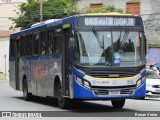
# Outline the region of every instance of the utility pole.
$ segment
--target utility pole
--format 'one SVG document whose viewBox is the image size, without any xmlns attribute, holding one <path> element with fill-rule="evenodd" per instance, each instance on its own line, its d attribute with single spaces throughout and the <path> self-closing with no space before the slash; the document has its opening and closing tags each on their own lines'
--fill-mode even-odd
<svg viewBox="0 0 160 120">
<path fill-rule="evenodd" d="M 6 79 L 6 54 L 4 55 L 5 61 L 5 81 Z"/>
<path fill-rule="evenodd" d="M 42 0 L 40 0 L 40 22 L 44 21 L 43 20 L 43 12 L 42 14 L 43 9 Z"/>
</svg>

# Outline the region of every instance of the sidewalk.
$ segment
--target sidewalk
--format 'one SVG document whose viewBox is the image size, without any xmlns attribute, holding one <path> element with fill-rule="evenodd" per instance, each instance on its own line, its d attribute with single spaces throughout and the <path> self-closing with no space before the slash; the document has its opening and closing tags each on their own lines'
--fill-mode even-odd
<svg viewBox="0 0 160 120">
<path fill-rule="evenodd" d="M 0 83 L 8 83 L 10 81 L 8 80 L 0 80 Z"/>
</svg>

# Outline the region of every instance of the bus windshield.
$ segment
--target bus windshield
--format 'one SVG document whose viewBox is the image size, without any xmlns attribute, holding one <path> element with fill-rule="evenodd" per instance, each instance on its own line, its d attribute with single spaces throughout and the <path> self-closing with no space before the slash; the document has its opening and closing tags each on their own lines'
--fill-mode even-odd
<svg viewBox="0 0 160 120">
<path fill-rule="evenodd" d="M 85 66 L 118 66 L 122 67 L 129 66 L 139 66 L 144 64 L 144 62 L 141 56 L 143 54 L 140 47 L 142 46 L 140 41 L 142 40 L 141 34 L 139 32 L 133 31 L 129 31 L 128 29 L 121 31 L 98 31 L 94 29 L 90 31 L 80 31 L 76 32 L 75 49 L 75 63 L 76 65 Z"/>
</svg>

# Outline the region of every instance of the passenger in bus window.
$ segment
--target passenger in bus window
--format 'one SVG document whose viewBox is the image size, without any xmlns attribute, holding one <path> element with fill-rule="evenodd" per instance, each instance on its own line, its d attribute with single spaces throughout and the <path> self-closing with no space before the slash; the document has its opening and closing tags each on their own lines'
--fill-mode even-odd
<svg viewBox="0 0 160 120">
<path fill-rule="evenodd" d="M 129 42 L 127 48 L 128 52 L 134 52 L 135 51 L 134 44 L 131 40 L 132 39 L 128 39 Z"/>
</svg>

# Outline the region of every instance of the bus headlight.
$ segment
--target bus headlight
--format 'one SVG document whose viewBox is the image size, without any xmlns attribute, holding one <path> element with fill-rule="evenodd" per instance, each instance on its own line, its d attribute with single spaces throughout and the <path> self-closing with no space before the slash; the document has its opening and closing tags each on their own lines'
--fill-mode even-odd
<svg viewBox="0 0 160 120">
<path fill-rule="evenodd" d="M 138 88 L 141 84 L 142 83 L 141 79 L 137 81 L 137 86 Z"/>
<path fill-rule="evenodd" d="M 81 78 L 77 77 L 76 79 L 81 85 L 83 83 Z"/>
<path fill-rule="evenodd" d="M 76 76 L 76 80 L 79 81 L 77 82 L 84 86 L 88 88 L 90 88 L 90 82 L 81 78 L 77 77 Z"/>
<path fill-rule="evenodd" d="M 88 88 L 90 88 L 90 83 L 87 81 L 82 81 L 84 82 L 84 86 Z"/>
<path fill-rule="evenodd" d="M 137 84 L 137 87 L 141 86 L 145 80 L 145 76 L 143 77 L 138 80 L 136 86 Z"/>
</svg>

